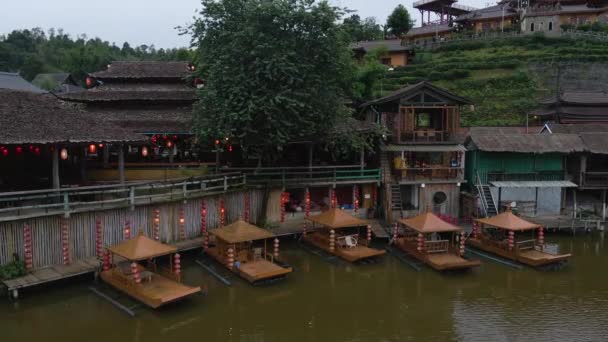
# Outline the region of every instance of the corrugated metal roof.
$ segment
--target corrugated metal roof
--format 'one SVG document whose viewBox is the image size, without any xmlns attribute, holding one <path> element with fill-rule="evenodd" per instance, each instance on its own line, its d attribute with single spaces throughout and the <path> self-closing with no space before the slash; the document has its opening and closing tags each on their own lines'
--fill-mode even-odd
<svg viewBox="0 0 608 342">
<path fill-rule="evenodd" d="M 397 152 L 465 152 L 466 148 L 462 145 L 389 145 L 382 147 L 382 151 Z"/>
<path fill-rule="evenodd" d="M 577 185 L 570 181 L 562 180 L 563 181 L 556 180 L 554 181 L 498 181 L 490 182 L 490 185 L 501 188 L 548 188 L 552 187 L 565 188 L 577 187 Z"/>
<path fill-rule="evenodd" d="M 496 135 L 487 135 L 489 134 L 478 135 L 471 132 L 469 140 L 472 144 L 467 145 L 467 147 L 488 152 L 507 152 L 530 153 L 562 153 L 585 152 L 587 147 L 578 134 L 501 134 L 497 131 Z"/>
</svg>

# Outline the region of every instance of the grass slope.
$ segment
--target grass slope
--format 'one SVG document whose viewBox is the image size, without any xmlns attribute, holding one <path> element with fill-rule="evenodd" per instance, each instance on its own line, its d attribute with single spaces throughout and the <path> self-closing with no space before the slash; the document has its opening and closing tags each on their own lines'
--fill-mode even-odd
<svg viewBox="0 0 608 342">
<path fill-rule="evenodd" d="M 582 64 L 594 62 L 608 62 L 608 45 L 600 42 L 552 38 L 540 36 L 528 36 L 491 41 L 473 41 L 448 44 L 434 51 L 418 51 L 413 63 L 405 67 L 399 68 L 387 74 L 383 84 L 384 94 L 409 84 L 424 80 L 428 80 L 457 94 L 472 99 L 476 105 L 474 112 L 466 108 L 463 114 L 463 126 L 520 125 L 525 122 L 525 114 L 536 107 L 539 98 L 551 95 L 551 90 L 556 88 L 550 83 L 555 81 L 556 64 Z"/>
</svg>

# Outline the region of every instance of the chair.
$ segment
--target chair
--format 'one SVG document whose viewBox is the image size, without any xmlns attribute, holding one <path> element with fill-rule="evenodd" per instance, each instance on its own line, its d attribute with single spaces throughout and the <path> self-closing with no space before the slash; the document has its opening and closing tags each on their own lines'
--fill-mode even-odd
<svg viewBox="0 0 608 342">
<path fill-rule="evenodd" d="M 258 260 L 262 259 L 262 248 L 254 248 L 253 251 L 253 259 L 254 261 L 258 261 Z"/>
</svg>

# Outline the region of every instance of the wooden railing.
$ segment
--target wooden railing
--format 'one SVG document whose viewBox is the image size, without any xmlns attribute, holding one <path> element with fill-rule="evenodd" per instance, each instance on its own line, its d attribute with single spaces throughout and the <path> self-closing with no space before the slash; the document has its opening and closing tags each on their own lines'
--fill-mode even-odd
<svg viewBox="0 0 608 342">
<path fill-rule="evenodd" d="M 399 137 L 399 142 L 417 142 L 421 143 L 432 142 L 450 142 L 450 132 L 442 130 L 437 130 L 427 129 L 425 130 L 418 130 L 401 132 L 401 134 Z"/>
<path fill-rule="evenodd" d="M 579 185 L 583 187 L 594 187 L 601 188 L 608 187 L 608 172 L 582 172 L 580 178 Z"/>
<path fill-rule="evenodd" d="M 527 240 L 519 241 L 516 242 L 516 248 L 518 251 L 529 250 L 534 250 L 536 244 L 536 240 L 532 239 L 531 240 Z"/>
<path fill-rule="evenodd" d="M 453 179 L 455 180 L 464 178 L 464 168 L 460 167 L 415 167 L 413 168 L 397 169 L 398 172 L 400 172 L 401 180 L 446 180 Z"/>
<path fill-rule="evenodd" d="M 448 240 L 440 240 L 438 241 L 425 241 L 424 248 L 424 250 L 428 253 L 443 253 L 448 252 L 449 248 L 449 245 L 450 241 Z"/>
<path fill-rule="evenodd" d="M 245 175 L 248 184 L 298 185 L 357 183 L 379 183 L 381 180 L 381 169 L 365 169 L 358 165 L 347 165 L 345 166 L 296 167 L 273 167 L 251 168 L 225 168 L 221 169 L 222 172 L 241 173 Z"/>
<path fill-rule="evenodd" d="M 480 173 L 480 181 L 484 184 L 489 184 L 489 182 L 498 181 L 540 181 L 559 180 L 563 180 L 566 178 L 563 171 L 535 171 L 533 172 L 494 172 Z"/>
<path fill-rule="evenodd" d="M 94 186 L 60 189 L 51 189 L 0 193 L 0 221 L 18 218 L 45 216 L 61 214 L 68 216 L 72 213 L 94 210 L 125 207 L 180 200 L 186 200 L 191 197 L 198 197 L 208 194 L 218 193 L 246 186 L 246 176 L 236 173 L 225 173 L 227 174 L 162 182 L 145 182 L 125 184 Z"/>
</svg>

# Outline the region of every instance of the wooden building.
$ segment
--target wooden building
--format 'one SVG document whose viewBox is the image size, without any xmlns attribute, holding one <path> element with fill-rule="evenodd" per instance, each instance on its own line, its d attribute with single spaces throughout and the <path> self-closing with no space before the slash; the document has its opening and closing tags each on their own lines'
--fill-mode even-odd
<svg viewBox="0 0 608 342">
<path fill-rule="evenodd" d="M 108 65 L 107 69 L 89 74 L 86 80 L 88 90 L 83 92 L 57 93 L 58 97 L 65 101 L 77 104 L 92 115 L 100 117 L 111 123 L 149 137 L 149 144 L 140 147 L 128 146 L 126 151 L 127 167 L 125 178 L 129 180 L 151 180 L 177 178 L 195 175 L 202 175 L 200 168 L 201 155 L 192 148 L 192 105 L 196 99 L 195 92 L 196 86 L 202 84 L 192 78 L 193 66 L 185 62 L 117 61 Z M 118 178 L 112 166 L 117 162 L 114 156 L 117 152 L 117 146 L 108 146 L 89 156 L 91 168 L 89 175 L 90 179 L 96 181 L 113 181 Z M 193 168 L 189 174 L 176 170 L 177 166 Z"/>
<path fill-rule="evenodd" d="M 459 16 L 454 20 L 462 29 L 472 31 L 476 33 L 480 33 L 492 31 L 504 31 L 513 28 L 519 20 L 519 14 L 516 7 L 514 7 L 510 2 L 502 2 L 502 3 L 492 6 L 472 11 L 468 13 Z"/>
<path fill-rule="evenodd" d="M 540 133 L 547 135 L 561 135 L 565 134 L 574 135 L 578 135 L 585 147 L 584 152 L 571 153 L 567 156 L 566 165 L 566 169 L 572 180 L 578 187 L 577 196 L 571 200 L 575 206 L 574 212 L 583 211 L 592 212 L 599 216 L 604 220 L 608 217 L 607 204 L 608 180 L 608 124 L 561 124 L 549 123 L 544 126 Z"/>
<path fill-rule="evenodd" d="M 0 191 L 13 191 L 29 189 L 56 188 L 66 185 L 78 185 L 82 183 L 86 165 L 84 162 L 87 151 L 100 149 L 109 144 L 114 144 L 119 151 L 127 144 L 138 145 L 146 142 L 146 137 L 108 122 L 103 118 L 81 110 L 76 109 L 59 101 L 51 94 L 6 90 L 0 90 L 0 126 L 2 130 L 0 137 Z M 124 171 L 124 159 L 120 153 L 117 157 L 119 164 L 115 172 Z"/>
<path fill-rule="evenodd" d="M 407 65 L 410 59 L 413 55 L 413 51 L 411 48 L 401 45 L 402 41 L 399 39 L 394 39 L 390 40 L 364 41 L 352 43 L 350 47 L 354 53 L 357 60 L 363 59 L 366 54 L 377 49 L 382 49 L 387 51 L 379 57 L 379 62 L 390 67 L 401 67 Z"/>
<path fill-rule="evenodd" d="M 544 215 L 559 215 L 565 207 L 566 189 L 578 186 L 571 181 L 566 168 L 566 159 L 570 153 L 584 152 L 586 148 L 579 136 L 575 134 L 543 135 L 538 134 L 538 128 L 532 133 L 526 133 L 526 127 L 477 127 L 470 130 L 466 143 L 467 152 L 466 163 L 466 175 L 469 190 L 479 195 L 479 207 L 468 211 L 464 216 L 494 216 L 515 201 L 520 212 L 529 216 Z"/>
<path fill-rule="evenodd" d="M 368 120 L 379 122 L 389 133 L 381 150 L 380 156 L 383 173 L 383 205 L 387 218 L 407 216 L 414 216 L 427 210 L 456 217 L 459 212 L 460 185 L 465 182 L 464 174 L 465 150 L 463 144 L 465 132 L 460 125 L 460 111 L 462 106 L 472 104 L 469 100 L 448 92 L 427 82 L 420 82 L 397 91 L 387 96 L 363 104 Z"/>
<path fill-rule="evenodd" d="M 591 1 L 583 0 L 550 1 L 542 0 L 531 0 L 521 18 L 521 33 L 531 34 L 541 32 L 547 35 L 556 35 L 560 33 L 563 27 L 575 28 L 580 25 L 587 24 L 591 24 L 599 21 L 605 23 L 608 19 L 608 2 L 604 0 Z"/>
<path fill-rule="evenodd" d="M 603 91 L 584 91 L 560 91 L 558 96 L 540 101 L 540 107 L 529 114 L 530 121 L 536 124 L 543 124 L 546 122 L 552 122 L 560 124 L 608 124 L 608 94 Z"/>
<path fill-rule="evenodd" d="M 455 29 L 454 24 L 454 18 L 469 13 L 475 9 L 471 7 L 457 4 L 457 0 L 420 0 L 413 3 L 413 7 L 419 11 L 421 16 L 420 27 L 415 27 L 409 30 L 404 38 L 408 45 L 424 44 L 428 42 L 439 41 L 450 36 Z M 431 19 L 431 15 L 437 18 Z"/>
</svg>

